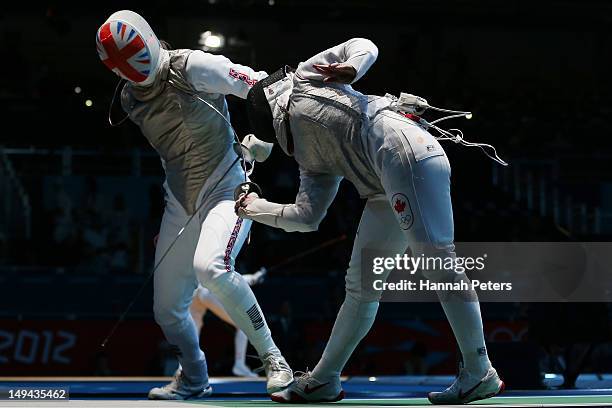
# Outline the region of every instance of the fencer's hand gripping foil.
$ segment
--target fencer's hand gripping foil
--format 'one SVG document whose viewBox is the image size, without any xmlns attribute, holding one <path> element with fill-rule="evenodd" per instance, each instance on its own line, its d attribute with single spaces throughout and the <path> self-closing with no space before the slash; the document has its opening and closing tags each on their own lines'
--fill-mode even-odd
<svg viewBox="0 0 612 408">
<path fill-rule="evenodd" d="M 248 181 L 243 183 L 239 184 L 234 191 L 234 201 L 237 201 L 247 196 L 251 193 L 255 193 L 260 197 L 263 195 L 260 186 L 253 182 Z"/>
<path fill-rule="evenodd" d="M 200 203 L 192 214 L 185 223 L 176 236 L 164 252 L 157 263 L 146 278 L 124 311 L 119 317 L 101 344 L 102 349 L 106 346 L 118 328 L 123 322 L 150 281 L 159 267 L 178 241 L 182 234 L 192 221 L 199 213 L 205 203 L 207 197 L 203 197 Z M 244 182 L 239 187 L 248 182 L 248 177 L 252 172 L 254 168 L 254 161 L 251 167 L 248 171 L 244 152 L 236 131 L 228 119 L 216 108 L 211 104 L 196 94 L 189 94 L 196 99 L 205 104 L 215 111 L 225 121 L 232 131 L 236 142 L 234 149 L 238 155 L 222 175 L 209 190 L 209 194 L 220 184 L 238 161 L 241 161 L 241 166 L 244 172 Z M 113 123 L 111 119 L 111 110 L 118 90 L 121 84 L 121 80 L 117 85 L 109 109 L 109 123 L 113 126 L 117 126 L 123 123 L 130 115 L 126 115 L 119 123 Z M 169 80 L 169 84 L 183 92 L 181 89 L 177 87 Z M 259 188 L 254 182 L 253 184 Z"/>
<path fill-rule="evenodd" d="M 242 218 L 243 218 L 243 214 L 239 213 L 242 207 L 246 198 L 252 193 L 256 194 L 258 198 L 262 196 L 262 191 L 260 187 L 256 183 L 252 182 L 244 182 L 237 186 L 234 192 L 234 202 L 235 200 L 234 210 L 235 214 Z"/>
</svg>

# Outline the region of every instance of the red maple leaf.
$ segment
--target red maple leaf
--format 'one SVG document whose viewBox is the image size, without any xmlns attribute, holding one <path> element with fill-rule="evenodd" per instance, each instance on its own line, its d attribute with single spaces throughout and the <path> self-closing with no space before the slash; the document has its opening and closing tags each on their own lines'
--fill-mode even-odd
<svg viewBox="0 0 612 408">
<path fill-rule="evenodd" d="M 394 205 L 394 208 L 397 213 L 401 213 L 404 212 L 406 206 L 406 202 L 399 199 L 397 199 Z"/>
</svg>

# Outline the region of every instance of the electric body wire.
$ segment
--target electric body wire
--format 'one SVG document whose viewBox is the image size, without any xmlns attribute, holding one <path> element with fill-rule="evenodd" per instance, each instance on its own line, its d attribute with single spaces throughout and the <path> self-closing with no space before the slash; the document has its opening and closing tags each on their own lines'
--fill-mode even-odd
<svg viewBox="0 0 612 408">
<path fill-rule="evenodd" d="M 145 279 L 128 305 L 122 313 L 102 342 L 101 347 L 105 347 L 118 328 L 125 320 L 125 319 L 161 264 L 170 252 L 185 230 L 199 213 L 206 202 L 206 197 L 203 197 L 200 203 L 192 214 L 185 223 L 176 236 L 164 252 L 157 263 Z M 238 156 L 233 160 L 231 164 L 223 174 L 209 190 L 209 195 L 220 184 L 238 161 L 241 161 L 241 166 L 243 170 L 245 183 L 248 181 L 248 176 L 254 171 L 254 163 L 252 163 L 250 170 L 247 170 L 246 162 L 238 135 L 231 123 L 217 108 L 210 103 L 194 93 L 188 93 L 197 100 L 204 103 L 216 112 L 228 125 L 232 131 L 236 143 L 238 144 L 239 148 L 235 149 Z M 117 123 L 113 123 L 111 116 L 112 108 L 116 99 L 117 93 L 121 85 L 125 80 L 120 79 L 115 89 L 109 109 L 108 119 L 111 126 L 118 126 L 125 122 L 129 117 L 129 113 Z M 180 91 L 185 92 L 178 88 L 171 80 L 167 80 L 169 84 Z"/>
</svg>

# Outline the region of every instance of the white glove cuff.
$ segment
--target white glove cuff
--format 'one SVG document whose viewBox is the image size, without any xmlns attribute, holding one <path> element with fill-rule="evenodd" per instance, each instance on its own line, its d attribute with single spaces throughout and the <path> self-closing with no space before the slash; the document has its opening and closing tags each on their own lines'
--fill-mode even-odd
<svg viewBox="0 0 612 408">
<path fill-rule="evenodd" d="M 242 142 L 242 144 L 246 149 L 249 153 L 245 153 L 245 158 L 249 161 L 253 161 L 262 162 L 266 160 L 270 155 L 272 151 L 274 144 L 262 141 L 257 138 L 252 134 L 248 134 L 250 135 L 245 136 Z"/>
</svg>

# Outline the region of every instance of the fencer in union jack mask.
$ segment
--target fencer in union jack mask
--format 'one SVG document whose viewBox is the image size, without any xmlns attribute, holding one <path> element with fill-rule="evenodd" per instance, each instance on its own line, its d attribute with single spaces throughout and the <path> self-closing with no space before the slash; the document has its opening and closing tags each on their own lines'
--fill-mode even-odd
<svg viewBox="0 0 612 408">
<path fill-rule="evenodd" d="M 223 56 L 192 49 L 165 49 L 145 19 L 135 12 L 124 10 L 112 14 L 98 30 L 96 38 L 97 49 L 102 62 L 117 75 L 127 80 L 121 89 L 121 104 L 129 119 L 136 124 L 160 156 L 166 177 L 164 185 L 166 204 L 157 242 L 154 266 L 154 314 L 169 343 L 176 347 L 181 368 L 173 382 L 164 387 L 154 388 L 149 394 L 150 399 L 188 399 L 211 394 L 205 358 L 200 348 L 196 327 L 189 314 L 189 306 L 198 283 L 207 288 L 219 300 L 236 326 L 244 332 L 262 360 L 268 378 L 267 389 L 270 393 L 281 390 L 294 380 L 292 372 L 275 344 L 254 294 L 245 279 L 234 270 L 235 259 L 247 236 L 252 221 L 239 219 L 233 212 L 233 194 L 235 186 L 247 179 L 233 146 L 235 135 L 232 129 L 225 96 L 229 94 L 245 99 L 251 87 L 268 74 L 232 62 Z M 242 143 L 248 145 L 258 142 L 252 137 L 247 137 Z M 254 160 L 260 160 L 257 154 L 252 154 Z"/>
<path fill-rule="evenodd" d="M 122 78 L 144 86 L 152 83 L 159 72 L 164 58 L 168 58 L 168 52 L 163 49 L 159 40 L 145 19 L 137 13 L 127 10 L 122 10 L 111 15 L 99 29 L 96 36 L 97 50 L 101 60 L 112 71 Z"/>
</svg>

